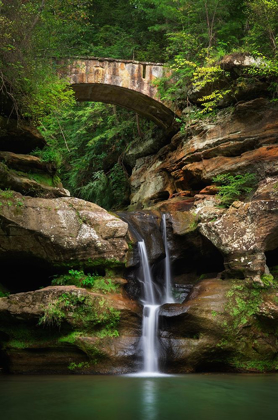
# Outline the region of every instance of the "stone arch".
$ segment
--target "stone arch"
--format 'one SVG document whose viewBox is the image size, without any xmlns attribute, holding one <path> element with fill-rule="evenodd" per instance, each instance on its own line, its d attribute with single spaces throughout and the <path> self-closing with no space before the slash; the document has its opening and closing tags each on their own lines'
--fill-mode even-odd
<svg viewBox="0 0 278 420">
<path fill-rule="evenodd" d="M 131 110 L 151 120 L 156 124 L 164 129 L 172 129 L 177 126 L 174 112 L 165 104 L 160 99 L 158 93 L 157 88 L 153 82 L 160 79 L 166 75 L 170 75 L 170 71 L 165 71 L 163 64 L 159 63 L 139 62 L 131 60 L 123 60 L 107 58 L 79 57 L 81 58 L 62 60 L 56 63 L 58 69 L 58 73 L 68 77 L 75 94 L 78 101 L 91 101 L 108 103 L 121 106 Z"/>
<path fill-rule="evenodd" d="M 136 91 L 130 89 L 108 84 L 94 83 L 91 84 L 87 83 L 85 84 L 73 84 L 72 87 L 75 92 L 76 98 L 79 101 L 87 101 L 102 102 L 110 104 L 118 105 L 131 110 L 148 119 L 164 129 L 168 129 L 171 127 L 175 126 L 175 116 L 173 112 L 163 104 L 148 96 Z"/>
</svg>

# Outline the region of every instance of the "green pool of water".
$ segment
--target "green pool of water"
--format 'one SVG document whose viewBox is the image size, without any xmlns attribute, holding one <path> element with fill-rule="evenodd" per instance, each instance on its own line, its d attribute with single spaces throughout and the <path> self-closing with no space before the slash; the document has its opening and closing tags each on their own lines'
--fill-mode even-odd
<svg viewBox="0 0 278 420">
<path fill-rule="evenodd" d="M 84 420 L 105 420 L 109 419 L 118 420 L 216 420 L 265 420 L 278 418 L 278 375 L 273 374 L 261 375 L 203 375 L 192 375 L 146 378 L 111 376 L 0 376 L 0 420 Z"/>
</svg>

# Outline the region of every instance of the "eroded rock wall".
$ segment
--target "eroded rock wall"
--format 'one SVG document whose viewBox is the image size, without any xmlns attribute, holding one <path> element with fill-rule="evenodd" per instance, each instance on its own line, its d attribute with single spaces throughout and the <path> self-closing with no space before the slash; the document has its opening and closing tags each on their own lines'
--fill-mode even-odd
<svg viewBox="0 0 278 420">
<path fill-rule="evenodd" d="M 131 208 L 146 208 L 166 198 L 175 196 L 184 197 L 193 197 L 205 187 L 211 184 L 214 176 L 225 173 L 237 174 L 252 173 L 256 174 L 258 180 L 262 180 L 268 177 L 272 177 L 278 175 L 277 159 L 278 121 L 278 106 L 265 99 L 256 99 L 251 101 L 237 104 L 233 110 L 226 110 L 214 121 L 199 123 L 187 128 L 185 134 L 178 133 L 169 144 L 164 147 L 156 154 L 143 157 L 137 160 L 131 176 Z"/>
</svg>

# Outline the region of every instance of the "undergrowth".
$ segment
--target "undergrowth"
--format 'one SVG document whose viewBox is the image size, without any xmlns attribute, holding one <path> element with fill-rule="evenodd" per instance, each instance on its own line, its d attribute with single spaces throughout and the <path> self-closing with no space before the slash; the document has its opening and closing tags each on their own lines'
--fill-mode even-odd
<svg viewBox="0 0 278 420">
<path fill-rule="evenodd" d="M 44 310 L 44 314 L 39 321 L 39 325 L 61 327 L 63 322 L 67 322 L 74 327 L 82 330 L 99 332 L 100 330 L 108 331 L 111 336 L 118 336 L 118 332 L 116 328 L 120 319 L 120 312 L 109 306 L 106 299 L 98 296 L 85 296 L 79 293 L 63 293 L 61 296 L 50 302 Z"/>
<path fill-rule="evenodd" d="M 72 269 L 68 271 L 68 274 L 58 276 L 54 276 L 54 278 L 52 281 L 52 285 L 56 285 L 60 286 L 65 285 L 74 285 L 78 287 L 86 288 L 106 294 L 107 293 L 117 293 L 119 289 L 119 285 L 114 283 L 113 283 L 112 279 L 103 277 L 97 274 L 85 274 L 83 270 L 74 270 Z"/>
</svg>

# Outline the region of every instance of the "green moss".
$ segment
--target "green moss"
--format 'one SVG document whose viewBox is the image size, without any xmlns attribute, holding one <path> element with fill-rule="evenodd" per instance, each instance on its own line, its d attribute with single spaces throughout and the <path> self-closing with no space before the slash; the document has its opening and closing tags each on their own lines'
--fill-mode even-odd
<svg viewBox="0 0 278 420">
<path fill-rule="evenodd" d="M 82 350 L 88 357 L 90 361 L 91 362 L 95 364 L 102 360 L 106 357 L 102 350 L 102 340 L 103 339 L 99 338 L 93 342 L 87 341 L 80 341 L 80 340 L 76 343 L 80 350 Z"/>
<path fill-rule="evenodd" d="M 52 187 L 57 187 L 61 182 L 60 178 L 56 175 L 52 177 L 52 176 L 46 173 L 40 173 L 31 172 L 27 173 L 22 173 L 22 175 L 23 175 L 30 179 L 35 181 L 40 184 Z"/>
<path fill-rule="evenodd" d="M 61 337 L 57 340 L 61 343 L 75 344 L 78 337 L 79 337 L 83 334 L 81 333 L 83 332 L 75 331 Z"/>
<path fill-rule="evenodd" d="M 133 250 L 134 246 L 134 243 L 130 241 L 128 243 L 128 248 L 129 250 Z"/>
<path fill-rule="evenodd" d="M 265 360 L 258 360 L 246 361 L 240 360 L 236 358 L 234 358 L 230 360 L 231 365 L 240 370 L 259 372 L 270 372 L 277 371 L 278 369 L 278 360 L 271 360 L 273 361 Z"/>
<path fill-rule="evenodd" d="M 10 338 L 4 343 L 4 348 L 14 348 L 18 349 L 39 347 L 41 345 L 53 345 L 56 343 L 59 336 L 59 332 L 55 331 L 51 332 L 44 329 L 41 329 L 36 326 L 30 326 L 23 324 L 17 325 L 1 325 L 0 330 L 6 334 Z"/>
<path fill-rule="evenodd" d="M 76 346 L 87 355 L 90 361 L 90 364 L 96 364 L 105 357 L 101 349 L 102 345 L 102 340 L 108 337 L 112 338 L 119 336 L 118 330 L 104 327 L 100 330 L 94 333 L 95 340 L 93 342 L 86 340 L 85 341 L 78 339 L 84 335 L 84 332 L 76 331 L 68 334 L 64 336 L 60 337 L 59 342 L 64 343 L 72 344 Z"/>
<path fill-rule="evenodd" d="M 231 289 L 227 292 L 226 296 L 228 299 L 225 309 L 230 315 L 232 317 L 232 321 L 231 325 L 227 326 L 226 329 L 232 329 L 237 330 L 248 323 L 254 318 L 257 313 L 259 308 L 263 301 L 263 296 L 262 291 L 254 288 L 250 284 L 250 288 L 243 284 L 235 281 Z"/>
<path fill-rule="evenodd" d="M 189 226 L 189 229 L 192 230 L 196 230 L 196 229 L 198 226 L 198 221 L 196 220 L 192 222 L 191 222 Z"/>
<path fill-rule="evenodd" d="M 4 190 L 0 189 L 0 195 L 1 199 L 10 199 L 14 197 L 14 191 L 10 190 L 11 189 L 6 189 Z"/>
<path fill-rule="evenodd" d="M 2 190 L 0 188 L 0 199 L 1 197 L 0 206 L 6 205 L 9 207 L 14 207 L 14 211 L 18 214 L 21 210 L 21 206 L 22 208 L 24 204 L 24 197 L 18 198 L 16 196 L 16 192 L 12 190 L 8 189 Z"/>
<path fill-rule="evenodd" d="M 208 278 L 208 274 L 206 273 L 202 274 L 201 274 L 198 279 L 200 281 L 205 279 Z"/>
<path fill-rule="evenodd" d="M 229 341 L 227 339 L 223 338 L 217 343 L 217 347 L 221 348 L 222 349 L 226 349 L 229 345 Z"/>
<path fill-rule="evenodd" d="M 90 267 L 96 267 L 100 266 L 103 267 L 112 268 L 123 267 L 125 263 L 118 260 L 116 258 L 106 259 L 100 258 L 92 261 L 93 260 L 88 260 L 88 263 Z"/>
</svg>

